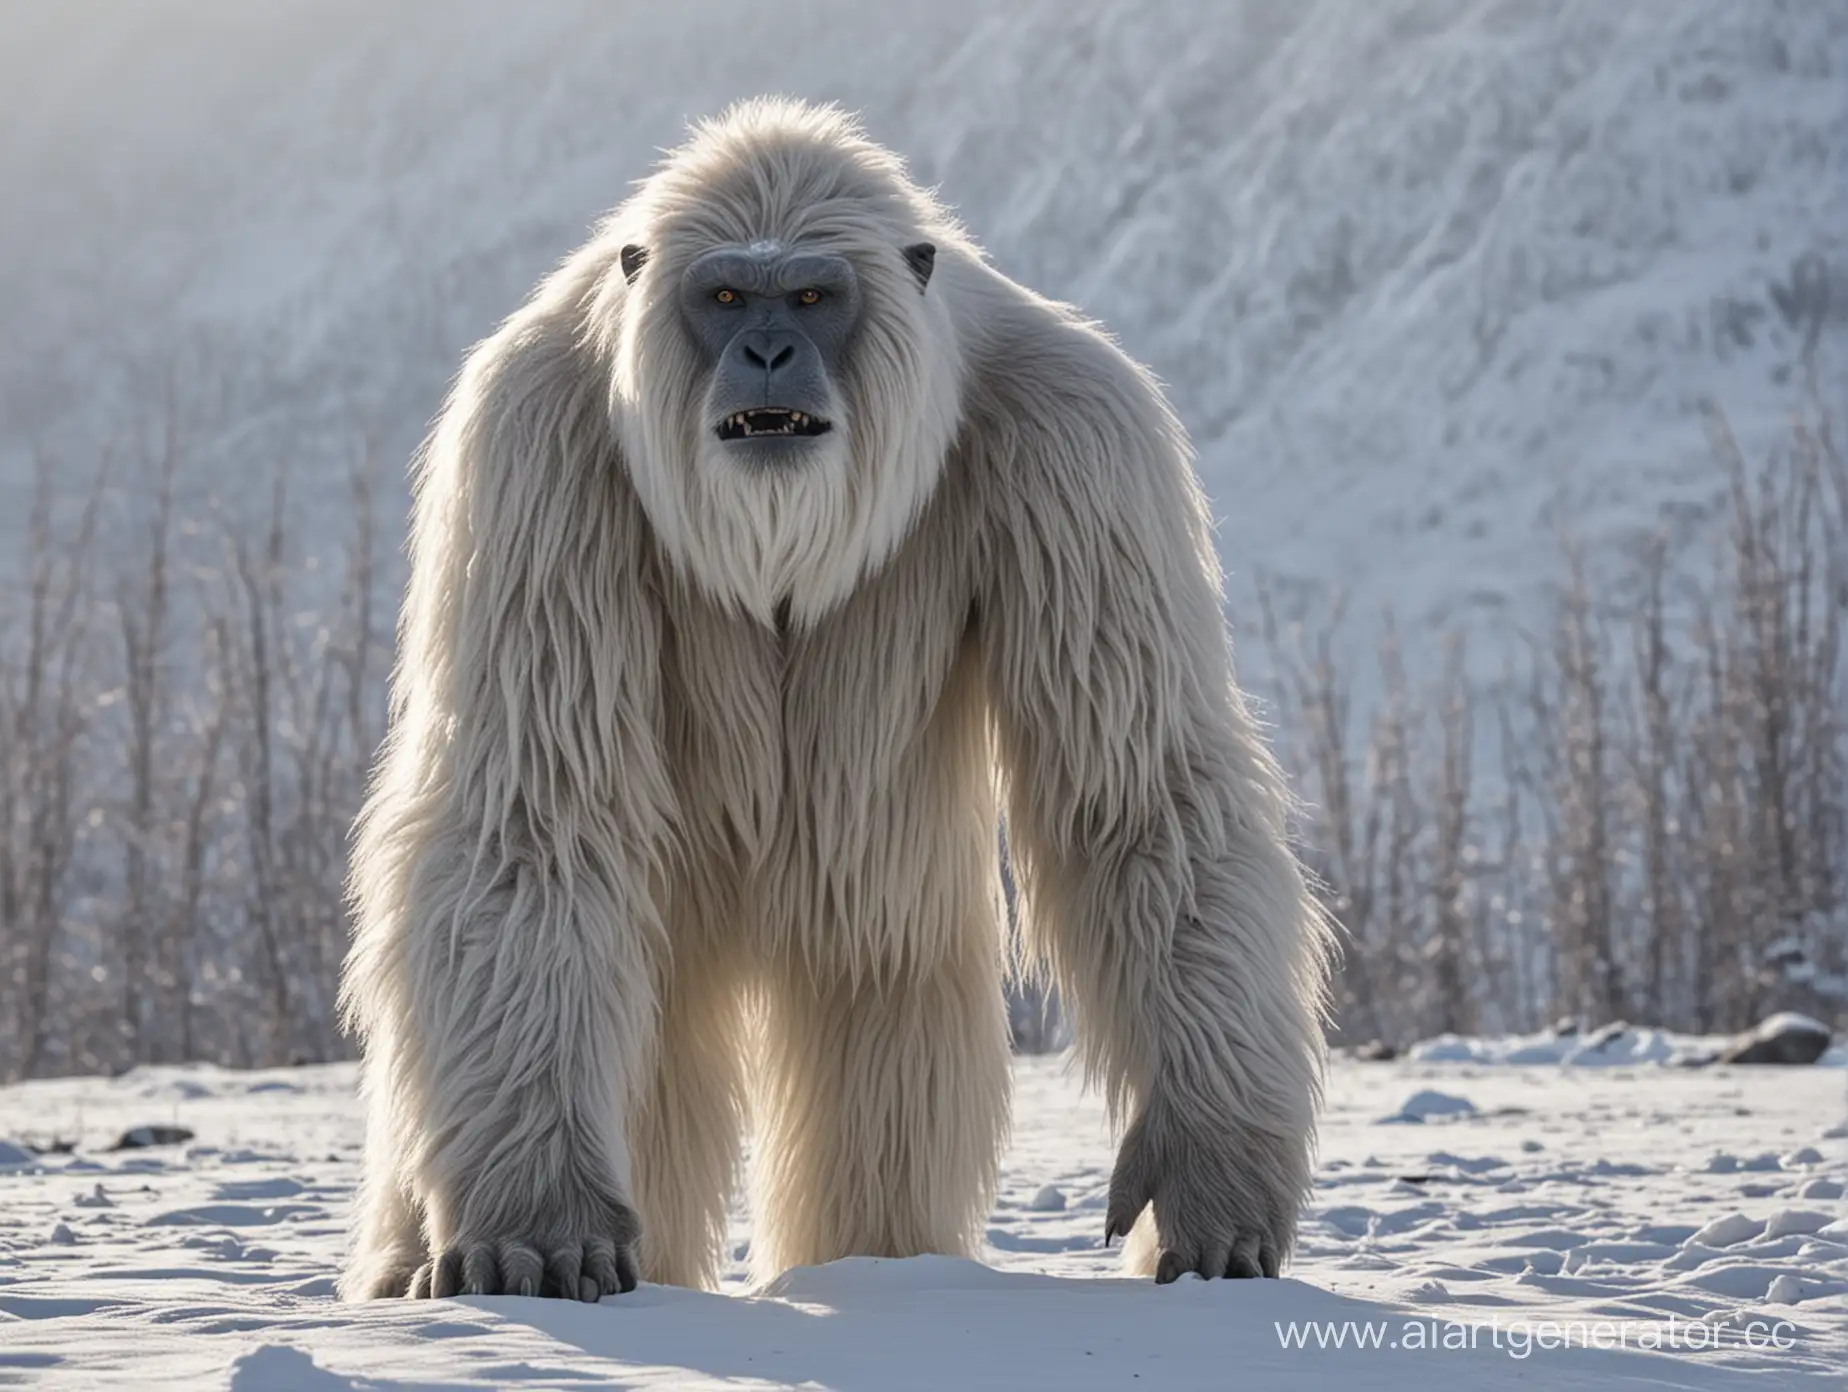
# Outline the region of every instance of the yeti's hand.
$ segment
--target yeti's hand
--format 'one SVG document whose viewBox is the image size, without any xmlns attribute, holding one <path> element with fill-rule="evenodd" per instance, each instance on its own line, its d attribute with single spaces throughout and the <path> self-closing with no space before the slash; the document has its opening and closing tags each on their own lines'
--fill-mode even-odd
<svg viewBox="0 0 1848 1392">
<path fill-rule="evenodd" d="M 1157 1096 L 1145 1105 L 1125 1134 L 1110 1184 L 1105 1241 L 1128 1234 L 1145 1207 L 1152 1202 L 1160 1248 L 1154 1271 L 1157 1283 L 1169 1283 L 1190 1270 L 1204 1277 L 1275 1277 L 1292 1244 L 1297 1212 L 1308 1173 L 1304 1145 L 1209 1115 L 1188 1115 Z"/>
<path fill-rule="evenodd" d="M 531 1192 L 473 1193 L 452 1236 L 432 1247 L 430 1259 L 416 1270 L 405 1293 L 413 1298 L 445 1298 L 457 1295 L 509 1295 L 544 1296 L 595 1302 L 608 1294 L 633 1291 L 638 1280 L 636 1250 L 641 1225 L 633 1208 L 618 1197 L 579 1194 L 569 1199 L 557 1193 Z M 538 1188 L 547 1181 L 534 1177 Z"/>
</svg>

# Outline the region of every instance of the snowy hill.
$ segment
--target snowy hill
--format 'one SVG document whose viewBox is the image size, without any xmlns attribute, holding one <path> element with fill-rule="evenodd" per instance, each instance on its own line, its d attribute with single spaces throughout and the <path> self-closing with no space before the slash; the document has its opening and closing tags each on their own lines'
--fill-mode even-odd
<svg viewBox="0 0 1848 1392">
<path fill-rule="evenodd" d="M 1498 612 L 1553 572 L 1557 523 L 1608 536 L 1704 501 L 1714 483 L 1696 403 L 1714 398 L 1750 444 L 1773 436 L 1805 393 L 1805 362 L 1834 406 L 1848 391 L 1848 8 L 1826 3 L 1519 1 L 1036 0 L 1032 3 L 602 5 L 586 0 L 243 3 L 181 0 L 159 7 L 9 7 L 0 24 L 0 322 L 0 504 L 14 500 L 30 446 L 50 441 L 78 461 L 100 440 L 149 423 L 168 380 L 176 382 L 191 447 L 230 491 L 280 454 L 309 471 L 343 465 L 368 435 L 393 458 L 408 453 L 467 344 L 490 327 L 694 117 L 763 89 L 843 101 L 957 205 L 1005 271 L 1094 312 L 1168 380 L 1199 444 L 1236 590 L 1256 573 L 1347 585 L 1416 617 Z"/>
</svg>

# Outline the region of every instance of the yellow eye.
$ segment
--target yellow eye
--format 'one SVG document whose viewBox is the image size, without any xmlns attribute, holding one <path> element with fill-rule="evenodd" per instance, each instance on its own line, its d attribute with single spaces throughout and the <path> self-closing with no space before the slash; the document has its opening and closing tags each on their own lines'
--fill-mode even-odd
<svg viewBox="0 0 1848 1392">
<path fill-rule="evenodd" d="M 730 305 L 737 302 L 738 296 L 736 292 L 729 288 L 722 288 L 715 292 L 714 298 L 717 303 L 724 305 Z"/>
<path fill-rule="evenodd" d="M 798 292 L 797 297 L 798 303 L 805 306 L 811 306 L 820 302 L 824 295 L 820 290 L 813 288 L 806 288 Z"/>
</svg>

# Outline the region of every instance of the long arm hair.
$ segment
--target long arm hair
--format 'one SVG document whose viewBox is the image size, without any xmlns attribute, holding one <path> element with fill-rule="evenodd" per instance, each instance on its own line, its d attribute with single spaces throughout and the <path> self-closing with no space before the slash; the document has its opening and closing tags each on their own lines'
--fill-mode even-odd
<svg viewBox="0 0 1848 1392">
<path fill-rule="evenodd" d="M 1314 1114 L 1320 1099 L 1329 925 L 1287 840 L 1287 786 L 1234 680 L 1217 566 L 1189 448 L 1154 381 L 1100 333 L 1065 310 L 1021 293 L 997 294 L 972 416 L 990 499 L 981 616 L 1013 847 L 1021 865 L 1025 940 L 1075 1005 L 1082 1059 L 1133 1133 L 1155 1107 L 1239 1146 L 1256 1174 L 1242 1211 L 1263 1211 L 1277 1261 L 1286 1256 L 1298 1203 L 1310 1184 Z"/>
<path fill-rule="evenodd" d="M 535 1243 L 631 1240 L 623 1118 L 653 1007 L 649 975 L 662 930 L 648 884 L 668 841 L 673 799 L 659 744 L 659 616 L 649 573 L 650 541 L 607 421 L 607 367 L 595 361 L 581 326 L 591 295 L 609 279 L 608 252 L 593 242 L 472 354 L 416 466 L 411 579 L 403 614 L 390 734 L 359 826 L 351 881 L 357 928 L 342 995 L 346 1021 L 363 1038 L 372 1138 L 348 1295 L 382 1294 L 424 1255 L 523 1232 Z"/>
</svg>

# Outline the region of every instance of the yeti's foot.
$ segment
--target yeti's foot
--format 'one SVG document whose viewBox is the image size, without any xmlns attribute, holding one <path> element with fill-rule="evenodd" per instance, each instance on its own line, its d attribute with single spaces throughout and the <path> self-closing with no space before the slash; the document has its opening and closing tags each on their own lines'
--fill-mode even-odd
<svg viewBox="0 0 1848 1392">
<path fill-rule="evenodd" d="M 511 1295 L 540 1296 L 595 1302 L 605 1295 L 634 1290 L 637 1283 L 640 1222 L 634 1207 L 602 1175 L 511 1168 L 469 1185 L 455 1203 L 438 1189 L 425 1200 L 430 1219 L 429 1258 L 411 1274 L 403 1293 L 413 1298 L 446 1298 L 458 1295 Z"/>
<path fill-rule="evenodd" d="M 503 1240 L 456 1241 L 412 1272 L 402 1293 L 414 1298 L 446 1298 L 458 1295 L 513 1295 L 554 1297 L 595 1303 L 605 1295 L 632 1291 L 638 1282 L 635 1243 L 640 1231 L 632 1212 L 625 1210 L 628 1221 L 626 1238 L 593 1237 L 583 1241 Z"/>
<path fill-rule="evenodd" d="M 1127 1235 L 1144 1208 L 1152 1203 L 1159 1244 L 1154 1273 L 1158 1283 L 1169 1283 L 1188 1271 L 1206 1278 L 1275 1277 L 1292 1246 L 1298 1210 L 1310 1179 L 1306 1143 L 1206 1116 L 1181 1116 L 1179 1109 L 1156 1098 L 1146 1106 L 1125 1135 L 1110 1185 L 1105 1240 Z"/>
</svg>

